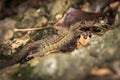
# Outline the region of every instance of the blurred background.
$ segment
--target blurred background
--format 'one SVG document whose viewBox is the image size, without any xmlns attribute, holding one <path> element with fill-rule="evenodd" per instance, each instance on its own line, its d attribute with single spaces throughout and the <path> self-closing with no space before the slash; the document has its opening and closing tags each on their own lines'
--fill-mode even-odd
<svg viewBox="0 0 120 80">
<path fill-rule="evenodd" d="M 71 52 L 66 53 L 56 52 L 58 53 L 48 55 L 48 56 L 36 58 L 24 64 L 17 64 L 0 70 L 0 80 L 120 80 L 120 48 L 120 35 L 119 37 L 120 31 L 120 5 L 115 16 L 115 21 L 112 27 L 105 32 L 106 33 L 102 32 L 98 35 L 94 35 L 89 41 L 88 44 L 77 49 Z M 16 53 L 28 42 L 33 42 L 37 40 L 42 39 L 50 35 L 55 34 L 54 30 L 50 28 L 41 30 L 33 31 L 23 31 L 25 30 L 20 31 L 19 29 L 34 28 L 43 28 L 47 26 L 52 26 L 54 23 L 59 21 L 70 7 L 77 8 L 77 9 L 89 12 L 99 12 L 101 7 L 102 7 L 107 0 L 0 0 L 0 62 L 1 60 L 9 58 L 7 57 L 14 54 L 12 53 Z"/>
</svg>

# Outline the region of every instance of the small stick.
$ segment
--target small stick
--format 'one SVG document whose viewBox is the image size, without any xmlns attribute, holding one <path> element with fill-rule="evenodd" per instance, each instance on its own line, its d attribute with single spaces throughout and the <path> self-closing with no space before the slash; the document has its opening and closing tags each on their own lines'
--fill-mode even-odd
<svg viewBox="0 0 120 80">
<path fill-rule="evenodd" d="M 15 32 L 19 32 L 20 31 L 21 32 L 32 31 L 44 29 L 48 28 L 50 27 L 44 27 L 40 28 L 31 28 L 23 29 L 19 29 L 15 28 L 14 31 Z"/>
</svg>

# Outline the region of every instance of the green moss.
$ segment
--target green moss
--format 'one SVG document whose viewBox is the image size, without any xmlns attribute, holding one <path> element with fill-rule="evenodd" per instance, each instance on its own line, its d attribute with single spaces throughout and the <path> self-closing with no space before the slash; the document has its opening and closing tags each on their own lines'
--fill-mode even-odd
<svg viewBox="0 0 120 80">
<path fill-rule="evenodd" d="M 27 66 L 19 67 L 21 68 L 17 71 L 11 76 L 12 80 L 31 80 L 32 70 L 33 68 L 29 65 L 25 65 Z"/>
</svg>

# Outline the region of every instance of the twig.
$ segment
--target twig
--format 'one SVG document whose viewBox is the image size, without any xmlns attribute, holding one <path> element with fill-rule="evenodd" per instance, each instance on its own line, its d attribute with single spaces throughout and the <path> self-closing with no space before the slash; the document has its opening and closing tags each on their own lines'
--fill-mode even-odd
<svg viewBox="0 0 120 80">
<path fill-rule="evenodd" d="M 49 28 L 50 27 L 44 27 L 40 28 L 31 28 L 23 29 L 19 29 L 15 28 L 14 31 L 15 32 L 21 32 L 32 31 L 44 29 Z"/>
</svg>

